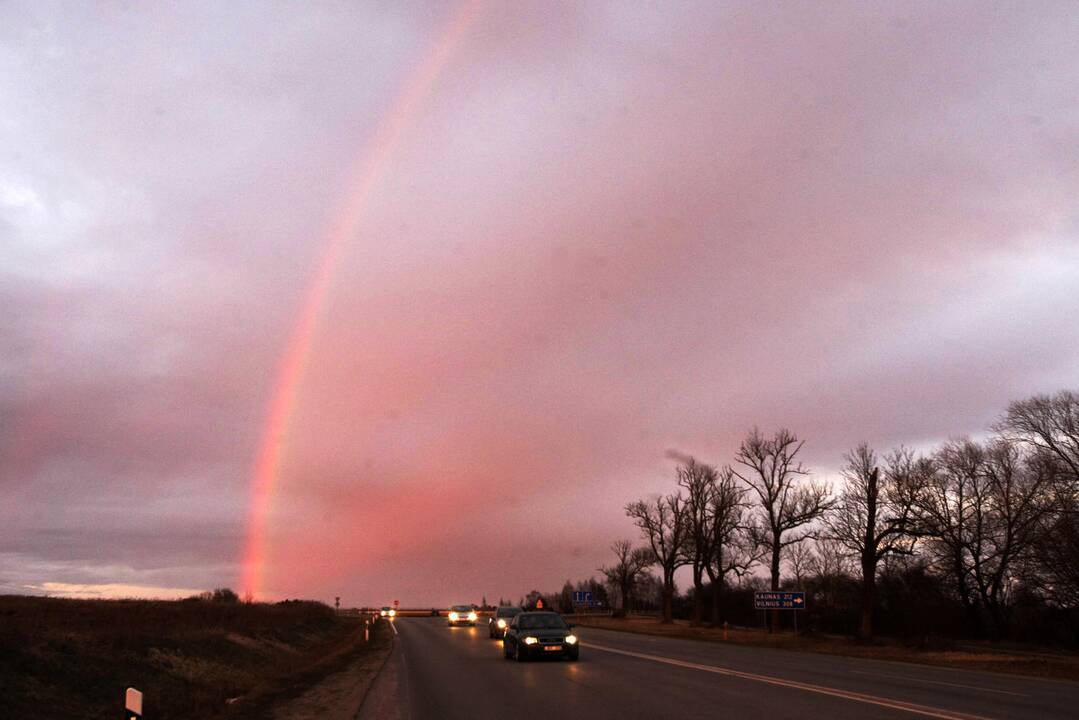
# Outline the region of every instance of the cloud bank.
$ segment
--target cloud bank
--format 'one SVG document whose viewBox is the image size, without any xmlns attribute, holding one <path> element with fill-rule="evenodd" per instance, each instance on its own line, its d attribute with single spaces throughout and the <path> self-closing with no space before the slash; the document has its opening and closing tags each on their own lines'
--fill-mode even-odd
<svg viewBox="0 0 1079 720">
<path fill-rule="evenodd" d="M 684 4 L 673 8 L 538 3 L 482 7 L 381 175 L 328 294 L 291 418 L 270 526 L 267 586 L 272 596 L 434 604 L 518 595 L 594 572 L 611 540 L 635 535 L 620 509 L 625 502 L 674 483 L 668 448 L 726 463 L 747 428 L 789 426 L 806 438 L 806 462 L 826 476 L 854 443 L 922 445 L 984 428 L 1010 399 L 1079 384 L 1079 156 L 1078 19 L 1068 2 L 1022 6 Z M 439 4 L 75 9 L 38 2 L 0 8 L 0 478 L 0 592 L 53 583 L 191 588 L 229 585 L 237 576 L 254 461 L 277 370 L 331 225 L 345 205 L 348 173 L 417 60 L 453 9 Z"/>
</svg>

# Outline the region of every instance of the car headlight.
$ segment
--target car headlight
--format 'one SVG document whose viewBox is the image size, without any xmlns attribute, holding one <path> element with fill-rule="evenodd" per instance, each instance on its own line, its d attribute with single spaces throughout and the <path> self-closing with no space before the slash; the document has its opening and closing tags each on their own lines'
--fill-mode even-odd
<svg viewBox="0 0 1079 720">
<path fill-rule="evenodd" d="M 470 612 L 467 617 L 469 621 L 475 622 L 477 620 L 478 616 L 476 612 Z"/>
<path fill-rule="evenodd" d="M 497 627 L 500 629 L 505 629 L 507 624 L 505 620 L 503 619 L 498 619 L 496 623 Z"/>
<path fill-rule="evenodd" d="M 575 635 L 570 634 L 565 637 L 565 642 L 568 644 L 576 644 L 578 639 Z"/>
<path fill-rule="evenodd" d="M 390 617 L 395 617 L 396 613 L 396 610 L 391 609 L 388 614 L 389 614 Z"/>
<path fill-rule="evenodd" d="M 528 636 L 524 638 L 524 643 L 527 645 L 533 645 L 538 642 L 537 638 L 532 636 Z"/>
<path fill-rule="evenodd" d="M 386 612 L 385 610 L 381 610 L 380 612 L 380 616 L 385 617 L 387 613 Z"/>
<path fill-rule="evenodd" d="M 452 621 L 457 621 L 459 616 L 458 617 L 458 613 L 454 612 L 450 612 L 449 615 L 449 619 Z"/>
</svg>

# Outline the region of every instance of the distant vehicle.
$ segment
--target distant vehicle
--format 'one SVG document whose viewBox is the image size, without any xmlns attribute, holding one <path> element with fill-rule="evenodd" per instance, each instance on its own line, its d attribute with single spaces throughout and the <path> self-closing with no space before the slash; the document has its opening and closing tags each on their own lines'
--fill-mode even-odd
<svg viewBox="0 0 1079 720">
<path fill-rule="evenodd" d="M 450 626 L 466 624 L 474 627 L 479 616 L 470 605 L 455 605 L 450 608 L 447 617 L 447 624 Z"/>
<path fill-rule="evenodd" d="M 515 658 L 519 663 L 538 656 L 565 657 L 572 661 L 578 660 L 580 651 L 578 638 L 572 632 L 572 625 L 567 624 L 560 614 L 547 611 L 519 612 L 508 625 L 503 640 L 503 652 L 506 659 Z"/>
<path fill-rule="evenodd" d="M 380 609 L 380 617 L 385 617 L 394 618 L 396 615 L 396 610 L 389 606 L 385 606 Z"/>
<path fill-rule="evenodd" d="M 440 615 L 440 611 L 438 609 L 432 608 L 431 611 L 431 616 L 432 616 L 436 617 Z"/>
<path fill-rule="evenodd" d="M 513 617 L 522 612 L 521 608 L 509 606 L 501 606 L 496 609 L 494 615 L 488 620 L 489 628 L 489 637 L 500 639 L 504 637 L 507 628 Z"/>
</svg>

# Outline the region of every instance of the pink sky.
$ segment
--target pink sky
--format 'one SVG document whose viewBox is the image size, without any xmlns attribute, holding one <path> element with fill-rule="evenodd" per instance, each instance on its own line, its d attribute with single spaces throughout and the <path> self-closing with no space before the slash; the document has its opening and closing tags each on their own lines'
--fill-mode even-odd
<svg viewBox="0 0 1079 720">
<path fill-rule="evenodd" d="M 982 433 L 1009 400 L 1079 382 L 1079 121 L 1079 15 L 1072 4 L 754 4 L 483 4 L 412 114 L 376 182 L 329 286 L 296 394 L 267 528 L 266 595 L 427 605 L 514 596 L 594 574 L 612 540 L 636 535 L 620 509 L 629 500 L 673 487 L 672 448 L 724 464 L 748 428 L 788 426 L 806 438 L 806 463 L 827 479 L 853 444 L 928 446 L 949 436 Z M 348 203 L 349 175 L 414 69 L 454 13 L 453 3 L 76 7 L 29 2 L 0 6 L 0 494 L 0 592 L 39 592 L 48 587 L 196 588 L 237 584 L 254 467 L 280 364 L 334 222 Z"/>
</svg>

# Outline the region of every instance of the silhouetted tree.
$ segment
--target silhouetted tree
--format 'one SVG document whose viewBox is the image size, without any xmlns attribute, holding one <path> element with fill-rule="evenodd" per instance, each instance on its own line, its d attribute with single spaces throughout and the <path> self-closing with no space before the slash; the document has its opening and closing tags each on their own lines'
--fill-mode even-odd
<svg viewBox="0 0 1079 720">
<path fill-rule="evenodd" d="M 218 588 L 213 590 L 210 598 L 213 602 L 230 603 L 238 603 L 240 599 L 238 595 L 231 588 Z"/>
<path fill-rule="evenodd" d="M 717 474 L 715 468 L 698 462 L 689 456 L 676 469 L 679 486 L 686 492 L 684 505 L 687 528 L 686 556 L 692 571 L 693 590 L 691 624 L 696 626 L 701 623 L 704 599 L 704 577 L 707 569 L 713 562 L 715 537 L 712 532 L 710 508 L 713 496 L 716 492 Z"/>
<path fill-rule="evenodd" d="M 740 485 L 730 466 L 724 466 L 717 471 L 717 478 L 708 505 L 708 521 L 711 538 L 711 558 L 705 569 L 712 587 L 712 623 L 717 626 L 721 620 L 722 598 L 728 574 L 733 573 L 740 578 L 760 560 L 760 547 L 749 534 L 745 516 L 748 505 L 745 501 L 746 488 Z"/>
<path fill-rule="evenodd" d="M 649 548 L 633 548 L 631 541 L 627 540 L 619 540 L 611 544 L 611 550 L 615 555 L 615 563 L 608 567 L 602 567 L 598 570 L 603 573 L 609 583 L 619 591 L 621 602 L 621 611 L 623 615 L 629 612 L 631 598 L 641 573 L 648 567 L 655 563 L 655 558 Z"/>
<path fill-rule="evenodd" d="M 780 429 L 772 438 L 766 438 L 755 427 L 743 441 L 736 455 L 736 461 L 746 469 L 742 472 L 734 471 L 735 475 L 750 487 L 757 496 L 759 503 L 754 529 L 756 538 L 770 556 L 771 590 L 778 590 L 780 586 L 781 559 L 784 548 L 817 536 L 817 531 L 812 526 L 830 507 L 829 491 L 825 485 L 798 482 L 808 473 L 796 458 L 804 443 L 787 429 Z M 778 611 L 772 613 L 772 628 L 777 629 L 779 620 Z"/>
<path fill-rule="evenodd" d="M 625 509 L 627 514 L 642 531 L 662 572 L 663 593 L 661 620 L 665 623 L 673 623 L 673 602 L 675 590 L 674 575 L 677 569 L 687 564 L 686 549 L 688 530 L 685 501 L 679 492 L 665 496 L 636 501 L 628 504 Z"/>
<path fill-rule="evenodd" d="M 909 450 L 899 448 L 888 455 L 883 476 L 878 466 L 876 454 L 865 442 L 845 454 L 846 464 L 842 470 L 844 485 L 834 508 L 828 515 L 829 534 L 859 558 L 861 573 L 860 617 L 857 636 L 864 641 L 871 639 L 877 568 L 881 560 L 889 554 L 912 554 L 914 546 L 918 501 L 930 470 L 926 462 L 917 460 Z"/>
</svg>

